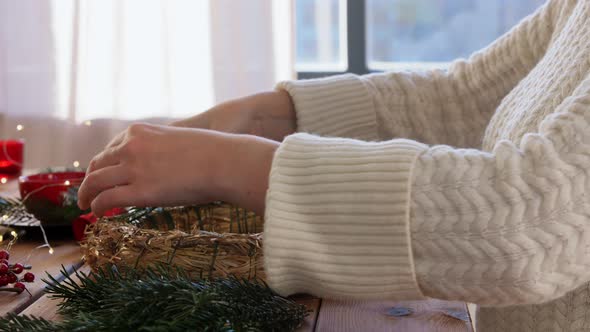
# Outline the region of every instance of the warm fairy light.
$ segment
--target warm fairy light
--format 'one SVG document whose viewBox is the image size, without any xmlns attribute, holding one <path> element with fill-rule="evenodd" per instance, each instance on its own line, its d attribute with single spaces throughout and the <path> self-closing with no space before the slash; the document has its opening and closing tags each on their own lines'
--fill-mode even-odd
<svg viewBox="0 0 590 332">
<path fill-rule="evenodd" d="M 64 183 L 64 185 L 69 186 L 70 185 L 70 181 L 68 180 L 67 179 Z"/>
<path fill-rule="evenodd" d="M 3 177 L 0 179 L 0 183 L 5 184 L 7 183 L 7 178 Z"/>
<path fill-rule="evenodd" d="M 24 126 L 20 124 L 19 123 L 16 127 L 17 132 L 18 131 L 22 131 L 24 128 Z"/>
<path fill-rule="evenodd" d="M 93 125 L 91 124 L 93 123 L 89 120 L 88 120 L 84 122 L 84 125 L 89 126 Z"/>
<path fill-rule="evenodd" d="M 50 247 L 48 252 L 50 253 L 48 254 L 52 254 L 50 255 L 54 254 L 54 249 L 51 247 Z"/>
<path fill-rule="evenodd" d="M 3 221 L 7 221 L 9 218 L 9 216 L 7 215 L 3 215 L 2 218 Z"/>
<path fill-rule="evenodd" d="M 79 161 L 74 161 L 73 164 L 73 166 L 77 168 L 77 167 L 81 166 L 80 165 Z"/>
<path fill-rule="evenodd" d="M 12 230 L 14 231 L 10 231 L 12 232 L 10 233 L 13 238 L 15 238 L 19 235 L 15 232 L 17 231 Z"/>
</svg>

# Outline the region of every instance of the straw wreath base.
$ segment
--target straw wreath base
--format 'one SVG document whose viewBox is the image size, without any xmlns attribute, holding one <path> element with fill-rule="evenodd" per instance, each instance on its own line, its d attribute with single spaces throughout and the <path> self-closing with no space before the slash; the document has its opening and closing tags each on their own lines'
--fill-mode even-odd
<svg viewBox="0 0 590 332">
<path fill-rule="evenodd" d="M 168 264 L 180 268 L 195 278 L 221 278 L 236 276 L 241 278 L 265 280 L 262 255 L 262 219 L 250 213 L 226 204 L 217 204 L 211 205 L 160 210 L 136 225 L 119 218 L 99 220 L 96 224 L 89 225 L 86 231 L 86 239 L 82 244 L 86 262 L 95 269 L 107 265 L 114 265 L 121 269 L 130 268 L 141 269 L 160 264 Z M 227 232 L 231 230 L 243 232 Z M 245 231 L 259 231 L 251 233 Z"/>
</svg>

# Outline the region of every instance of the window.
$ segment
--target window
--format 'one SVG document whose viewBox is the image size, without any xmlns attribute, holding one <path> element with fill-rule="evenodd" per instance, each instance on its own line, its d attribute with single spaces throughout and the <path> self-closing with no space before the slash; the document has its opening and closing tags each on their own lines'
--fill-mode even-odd
<svg viewBox="0 0 590 332">
<path fill-rule="evenodd" d="M 301 78 L 316 77 L 345 72 L 364 73 L 375 71 L 409 68 L 443 67 L 454 59 L 467 56 L 484 47 L 503 34 L 545 2 L 544 0 L 339 0 L 296 0 L 296 68 Z M 342 69 L 338 70 L 334 63 L 338 63 Z"/>
<path fill-rule="evenodd" d="M 344 29 L 346 20 L 346 7 L 342 0 L 296 0 L 296 23 L 297 28 L 296 35 L 296 56 L 297 60 L 296 65 L 297 72 L 306 71 L 329 70 L 338 71 L 345 71 L 347 67 L 345 49 L 346 33 Z"/>
</svg>

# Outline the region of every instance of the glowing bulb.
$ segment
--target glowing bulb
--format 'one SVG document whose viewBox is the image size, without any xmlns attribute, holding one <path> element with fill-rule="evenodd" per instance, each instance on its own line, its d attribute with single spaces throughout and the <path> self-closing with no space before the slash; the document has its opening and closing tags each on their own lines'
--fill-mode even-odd
<svg viewBox="0 0 590 332">
<path fill-rule="evenodd" d="M 7 178 L 3 177 L 0 179 L 0 183 L 5 184 L 7 183 Z"/>
<path fill-rule="evenodd" d="M 22 131 L 24 128 L 24 126 L 20 124 L 19 123 L 16 127 L 17 131 Z"/>
<path fill-rule="evenodd" d="M 12 237 L 16 238 L 18 235 L 16 232 L 17 231 L 12 230 L 14 231 L 10 231 L 12 232 L 10 233 Z"/>
<path fill-rule="evenodd" d="M 64 185 L 69 186 L 70 185 L 70 181 L 68 180 L 67 179 L 64 183 Z"/>
<path fill-rule="evenodd" d="M 54 254 L 54 249 L 51 247 L 50 247 L 48 252 L 50 253 L 48 254 L 52 254 L 50 255 Z"/>
<path fill-rule="evenodd" d="M 0 234 L 0 242 L 3 242 L 3 236 L 4 235 Z"/>
<path fill-rule="evenodd" d="M 88 120 L 84 122 L 84 125 L 89 126 L 93 125 L 91 124 L 93 123 L 89 120 Z"/>
<path fill-rule="evenodd" d="M 9 216 L 7 215 L 3 215 L 2 218 L 3 221 L 7 221 L 9 218 Z"/>
<path fill-rule="evenodd" d="M 81 166 L 80 165 L 79 161 L 74 161 L 73 164 L 73 166 L 77 168 L 77 167 Z"/>
</svg>

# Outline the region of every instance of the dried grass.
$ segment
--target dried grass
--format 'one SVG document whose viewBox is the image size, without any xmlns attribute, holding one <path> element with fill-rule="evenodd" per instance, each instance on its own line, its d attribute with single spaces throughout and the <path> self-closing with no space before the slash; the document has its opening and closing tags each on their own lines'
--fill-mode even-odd
<svg viewBox="0 0 590 332">
<path fill-rule="evenodd" d="M 265 281 L 262 254 L 262 239 L 263 219 L 253 214 L 228 204 L 214 203 L 205 206 L 174 208 L 169 208 L 162 211 L 153 213 L 138 226 L 133 225 L 118 218 L 103 218 L 86 229 L 86 239 L 82 244 L 86 261 L 91 267 L 96 268 L 111 264 L 123 269 L 131 267 L 140 269 L 159 264 L 170 264 L 181 268 L 195 278 L 226 277 L 232 275 L 249 279 L 255 277 Z"/>
</svg>

